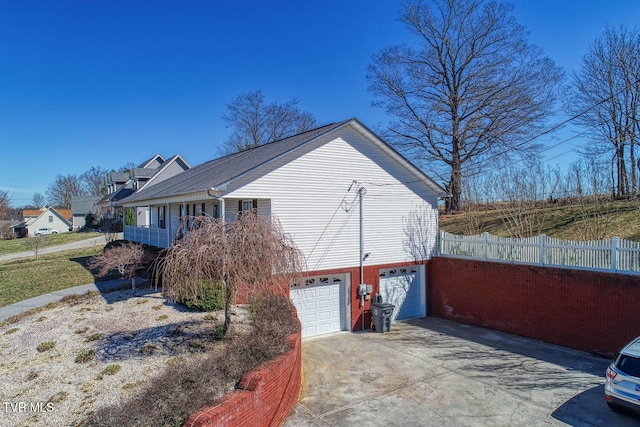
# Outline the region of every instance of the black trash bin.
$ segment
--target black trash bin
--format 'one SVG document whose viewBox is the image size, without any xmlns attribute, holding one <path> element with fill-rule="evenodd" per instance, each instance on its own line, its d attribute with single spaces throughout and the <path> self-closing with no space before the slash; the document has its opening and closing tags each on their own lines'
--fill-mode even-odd
<svg viewBox="0 0 640 427">
<path fill-rule="evenodd" d="M 389 303 L 377 302 L 373 302 L 371 305 L 371 309 L 373 321 L 373 327 L 376 332 L 384 333 L 390 331 L 391 319 L 392 314 L 395 307 L 393 304 Z"/>
</svg>

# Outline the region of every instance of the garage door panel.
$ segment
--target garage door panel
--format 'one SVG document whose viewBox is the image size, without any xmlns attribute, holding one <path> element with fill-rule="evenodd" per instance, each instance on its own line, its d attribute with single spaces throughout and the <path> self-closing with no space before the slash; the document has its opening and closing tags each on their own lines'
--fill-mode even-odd
<svg viewBox="0 0 640 427">
<path fill-rule="evenodd" d="M 335 275 L 331 276 L 319 276 L 306 279 L 303 287 L 292 287 L 290 294 L 292 302 L 296 308 L 302 325 L 302 336 L 305 337 L 323 333 L 327 333 L 341 330 L 345 323 L 343 319 L 346 311 L 342 306 L 346 303 L 342 302 L 344 281 L 344 275 Z"/>
<path fill-rule="evenodd" d="M 425 299 L 424 284 L 422 280 L 421 268 L 418 266 L 398 269 L 389 269 L 381 270 L 380 275 L 380 290 L 383 300 L 395 305 L 392 319 L 404 319 L 414 317 L 418 317 L 426 315 L 425 308 L 426 308 Z"/>
</svg>

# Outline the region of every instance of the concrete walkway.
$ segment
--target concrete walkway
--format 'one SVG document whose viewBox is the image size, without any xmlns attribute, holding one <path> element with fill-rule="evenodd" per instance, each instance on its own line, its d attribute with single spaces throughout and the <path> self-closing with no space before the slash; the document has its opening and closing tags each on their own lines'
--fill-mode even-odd
<svg viewBox="0 0 640 427">
<path fill-rule="evenodd" d="M 69 243 L 55 246 L 44 247 L 39 249 L 38 256 L 50 253 L 88 247 L 92 247 L 100 245 L 105 245 L 106 241 L 105 236 L 98 236 L 96 237 L 87 239 Z M 26 251 L 24 252 L 14 253 L 6 255 L 0 256 L 0 261 L 4 261 L 29 257 L 35 257 L 34 251 Z"/>
<path fill-rule="evenodd" d="M 15 315 L 21 314 L 32 309 L 42 307 L 53 302 L 59 302 L 65 297 L 71 295 L 82 295 L 92 291 L 97 291 L 103 293 L 120 289 L 131 281 L 129 279 L 117 279 L 101 282 L 88 284 L 64 289 L 32 298 L 9 305 L 0 308 L 0 321 L 3 321 Z M 136 279 L 139 284 L 141 279 Z"/>
</svg>

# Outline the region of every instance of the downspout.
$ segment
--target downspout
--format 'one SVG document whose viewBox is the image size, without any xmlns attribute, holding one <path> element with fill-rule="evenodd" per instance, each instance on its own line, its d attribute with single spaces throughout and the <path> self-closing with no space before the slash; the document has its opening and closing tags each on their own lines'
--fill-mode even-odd
<svg viewBox="0 0 640 427">
<path fill-rule="evenodd" d="M 213 187 L 211 187 L 211 188 L 207 190 L 207 195 L 212 198 L 218 200 L 220 204 L 220 218 L 223 224 L 225 223 L 226 209 L 226 205 L 225 200 L 223 197 L 210 193 L 217 190 Z"/>
</svg>

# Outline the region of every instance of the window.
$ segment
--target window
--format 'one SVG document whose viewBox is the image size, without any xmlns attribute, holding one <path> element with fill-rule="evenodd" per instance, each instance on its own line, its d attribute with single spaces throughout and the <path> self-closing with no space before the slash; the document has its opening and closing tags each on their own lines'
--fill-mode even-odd
<svg viewBox="0 0 640 427">
<path fill-rule="evenodd" d="M 245 212 L 251 212 L 255 214 L 257 214 L 258 204 L 258 200 L 256 199 L 252 199 L 254 200 L 239 200 L 238 206 L 238 210 L 239 214 L 241 214 Z"/>
<path fill-rule="evenodd" d="M 53 215 L 50 215 L 48 218 L 48 222 L 51 223 L 53 223 Z"/>
<path fill-rule="evenodd" d="M 166 222 L 165 207 L 163 206 L 158 206 L 157 210 L 158 218 L 158 226 L 161 230 L 166 228 Z"/>
</svg>

